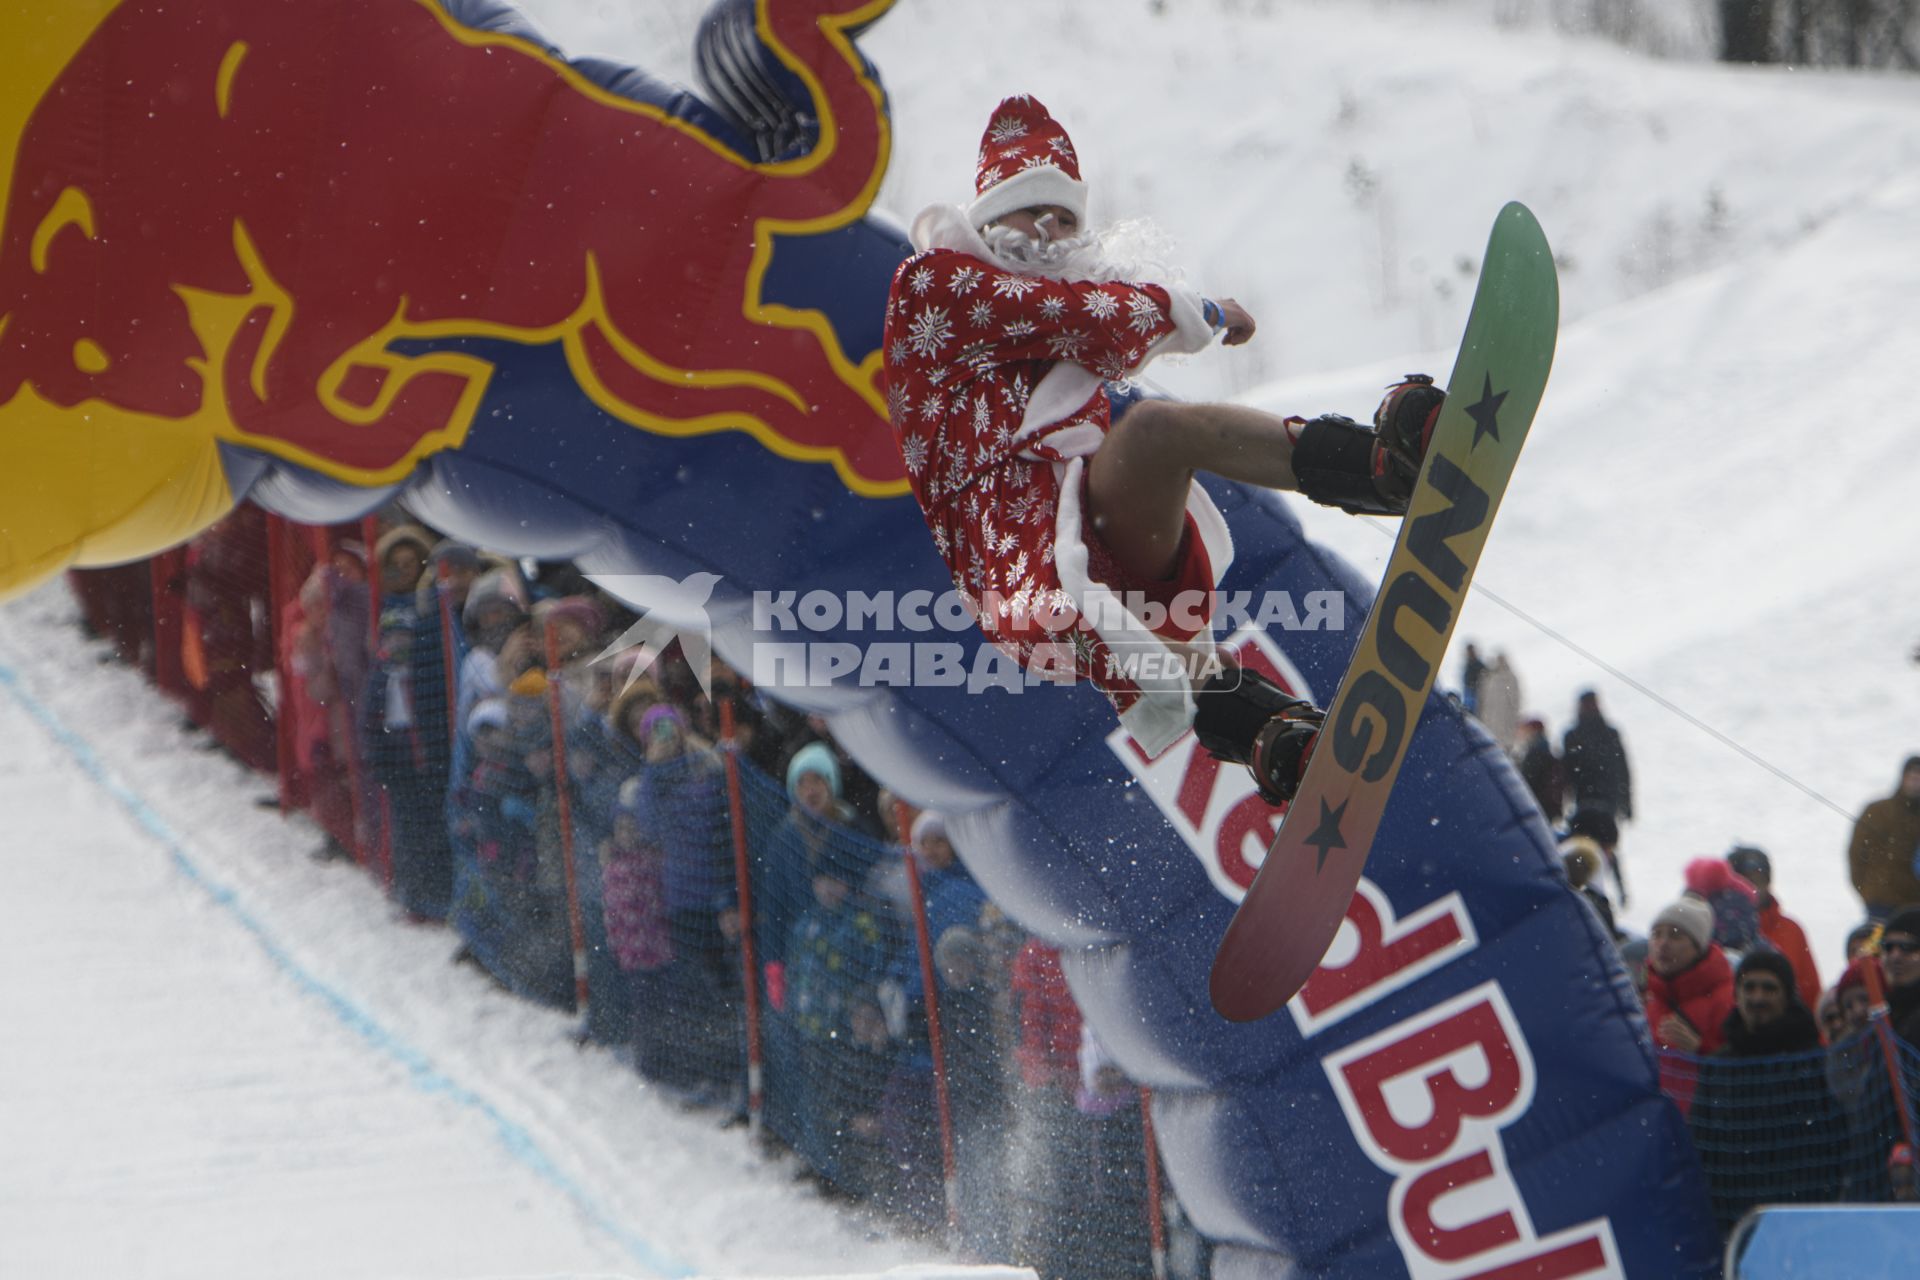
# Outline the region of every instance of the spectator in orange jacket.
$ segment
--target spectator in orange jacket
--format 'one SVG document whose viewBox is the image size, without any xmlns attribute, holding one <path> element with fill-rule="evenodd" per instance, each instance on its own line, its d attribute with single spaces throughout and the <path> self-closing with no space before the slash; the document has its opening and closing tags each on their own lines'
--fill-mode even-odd
<svg viewBox="0 0 1920 1280">
<path fill-rule="evenodd" d="M 1655 918 L 1649 933 L 1646 1014 L 1657 1047 L 1699 1056 L 1711 1055 L 1723 1045 L 1725 1023 L 1734 1006 L 1733 974 L 1725 954 L 1713 940 L 1714 912 L 1702 898 L 1688 894 L 1665 908 Z"/>
<path fill-rule="evenodd" d="M 1756 846 L 1737 846 L 1725 857 L 1732 870 L 1752 884 L 1759 893 L 1759 927 L 1762 938 L 1787 959 L 1793 970 L 1796 987 L 1802 1003 L 1812 1010 L 1818 1007 L 1822 988 L 1815 962 L 1802 927 L 1784 914 L 1777 899 L 1771 892 L 1771 866 L 1769 856 Z"/>
</svg>

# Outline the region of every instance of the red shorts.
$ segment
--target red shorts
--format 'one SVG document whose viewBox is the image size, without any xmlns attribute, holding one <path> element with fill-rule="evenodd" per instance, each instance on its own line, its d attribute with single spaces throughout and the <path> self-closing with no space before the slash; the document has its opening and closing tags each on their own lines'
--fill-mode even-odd
<svg viewBox="0 0 1920 1280">
<path fill-rule="evenodd" d="M 1147 603 L 1160 605 L 1166 611 L 1164 623 L 1154 629 L 1158 635 L 1181 642 L 1191 639 L 1212 615 L 1215 579 L 1210 559 L 1191 513 L 1187 515 L 1173 573 L 1164 579 L 1141 579 L 1124 569 L 1089 522 L 1081 531 L 1089 553 L 1088 574 L 1124 597 L 1137 592 Z M 1182 622 L 1193 622 L 1197 625 L 1183 627 Z"/>
</svg>

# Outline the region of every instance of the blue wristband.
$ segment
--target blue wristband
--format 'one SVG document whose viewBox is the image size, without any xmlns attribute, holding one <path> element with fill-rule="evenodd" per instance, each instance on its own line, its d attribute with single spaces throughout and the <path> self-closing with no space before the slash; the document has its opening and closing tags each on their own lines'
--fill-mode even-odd
<svg viewBox="0 0 1920 1280">
<path fill-rule="evenodd" d="M 1203 298 L 1202 303 L 1203 318 L 1212 330 L 1217 333 L 1224 327 L 1225 321 L 1224 313 L 1221 307 L 1211 299 Z"/>
</svg>

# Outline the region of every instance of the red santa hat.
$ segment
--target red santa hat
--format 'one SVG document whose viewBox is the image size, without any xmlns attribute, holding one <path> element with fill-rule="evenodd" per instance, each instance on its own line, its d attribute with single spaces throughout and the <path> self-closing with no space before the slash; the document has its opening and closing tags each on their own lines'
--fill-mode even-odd
<svg viewBox="0 0 1920 1280">
<path fill-rule="evenodd" d="M 967 210 L 971 226 L 982 227 L 1013 211 L 1043 205 L 1055 205 L 1068 209 L 1085 224 L 1088 190 L 1081 178 L 1077 155 L 1065 130 L 1038 101 L 1023 94 L 1005 99 L 997 106 L 982 138 L 976 173 L 976 199 Z"/>
</svg>

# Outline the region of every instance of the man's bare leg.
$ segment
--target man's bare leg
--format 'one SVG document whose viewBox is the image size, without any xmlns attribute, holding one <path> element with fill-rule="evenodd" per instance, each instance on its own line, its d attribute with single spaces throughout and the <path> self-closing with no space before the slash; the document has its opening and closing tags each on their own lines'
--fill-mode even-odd
<svg viewBox="0 0 1920 1280">
<path fill-rule="evenodd" d="M 1167 579 L 1175 571 L 1190 487 L 1196 470 L 1273 489 L 1291 490 L 1298 487 L 1292 467 L 1293 446 L 1284 418 L 1239 406 L 1142 400 L 1113 425 L 1088 467 L 1088 519 L 1123 568 L 1145 580 Z"/>
</svg>

